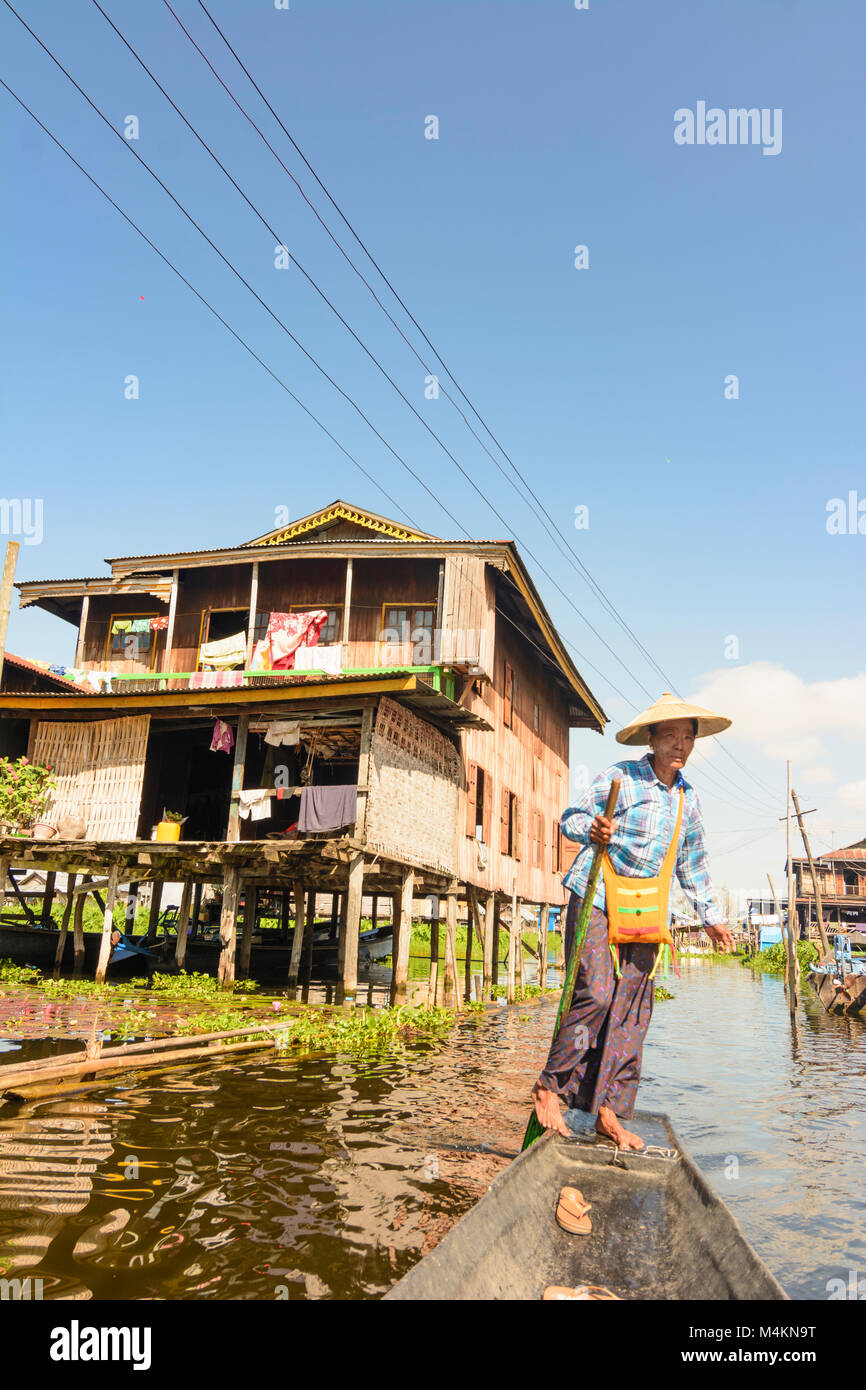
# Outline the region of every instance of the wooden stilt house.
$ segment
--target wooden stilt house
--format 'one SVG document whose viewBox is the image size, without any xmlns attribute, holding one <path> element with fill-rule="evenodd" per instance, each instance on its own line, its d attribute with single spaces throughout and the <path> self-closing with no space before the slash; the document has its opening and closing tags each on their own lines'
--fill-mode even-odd
<svg viewBox="0 0 866 1390">
<path fill-rule="evenodd" d="M 520 930 L 521 905 L 531 904 L 546 924 L 548 907 L 562 905 L 559 818 L 567 802 L 569 728 L 604 729 L 605 714 L 568 656 L 512 541 L 446 541 L 340 501 L 234 548 L 113 558 L 105 577 L 20 583 L 20 604 L 40 606 L 76 627 L 76 690 L 0 694 L 0 714 L 33 760 L 51 763 L 59 782 L 45 817 L 61 828 L 77 822 L 82 839 L 0 841 L 4 863 L 36 862 L 52 871 L 108 874 L 108 884 L 174 881 L 223 885 L 218 972 L 227 981 L 249 967 L 255 912 L 248 909 L 238 941 L 237 900 L 243 886 L 248 905 L 260 891 L 292 890 L 299 929 L 285 938 L 288 978 L 296 981 L 310 952 L 310 894 L 336 892 L 340 993 L 355 997 L 362 894 L 390 899 L 395 926 L 393 999 L 403 998 L 414 900 L 430 895 L 445 901 L 444 987 L 457 995 L 453 934 L 459 903 L 483 941 L 487 992 L 492 983 L 500 906 L 510 907 L 513 934 Z M 166 808 L 185 816 L 179 843 L 151 838 Z"/>
</svg>

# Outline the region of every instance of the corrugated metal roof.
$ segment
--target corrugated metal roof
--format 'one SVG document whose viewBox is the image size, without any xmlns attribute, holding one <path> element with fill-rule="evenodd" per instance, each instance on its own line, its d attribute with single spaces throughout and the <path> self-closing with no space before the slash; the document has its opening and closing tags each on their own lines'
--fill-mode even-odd
<svg viewBox="0 0 866 1390">
<path fill-rule="evenodd" d="M 56 691 L 50 691 L 42 692 L 46 695 L 56 694 L 63 695 L 89 693 L 89 688 L 64 679 L 58 676 L 39 664 L 6 651 L 3 657 L 4 664 L 8 663 L 38 675 L 56 684 L 58 688 Z"/>
</svg>

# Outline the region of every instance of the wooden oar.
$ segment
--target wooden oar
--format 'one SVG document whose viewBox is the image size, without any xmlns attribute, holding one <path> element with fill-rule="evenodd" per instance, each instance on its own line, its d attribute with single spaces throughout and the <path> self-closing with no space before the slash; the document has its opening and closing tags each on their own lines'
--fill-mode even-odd
<svg viewBox="0 0 866 1390">
<path fill-rule="evenodd" d="M 556 1040 L 562 1022 L 569 1009 L 584 942 L 595 896 L 602 859 L 606 849 L 605 844 L 596 844 L 594 851 L 588 880 L 567 965 L 563 987 L 553 1033 L 552 1047 Z M 524 1151 L 545 1132 L 533 1109 L 527 1128 L 522 1147 Z M 609 821 L 614 813 L 620 788 L 619 780 L 613 779 L 603 814 Z M 541 962 L 541 968 L 546 970 L 546 962 Z"/>
</svg>

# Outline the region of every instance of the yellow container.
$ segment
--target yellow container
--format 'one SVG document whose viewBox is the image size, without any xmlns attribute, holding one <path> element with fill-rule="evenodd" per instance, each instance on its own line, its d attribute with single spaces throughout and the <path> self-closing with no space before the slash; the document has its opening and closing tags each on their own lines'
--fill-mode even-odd
<svg viewBox="0 0 866 1390">
<path fill-rule="evenodd" d="M 157 823 L 156 840 L 159 842 L 174 842 L 179 841 L 181 828 L 180 824 L 174 822 L 165 821 Z"/>
</svg>

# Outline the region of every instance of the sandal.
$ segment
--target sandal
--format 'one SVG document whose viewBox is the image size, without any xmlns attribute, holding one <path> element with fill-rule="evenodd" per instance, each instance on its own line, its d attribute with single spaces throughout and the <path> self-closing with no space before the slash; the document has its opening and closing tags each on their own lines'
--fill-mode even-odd
<svg viewBox="0 0 866 1390">
<path fill-rule="evenodd" d="M 574 1234 L 589 1235 L 592 1230 L 592 1222 L 587 1214 L 591 1209 L 591 1204 L 585 1202 L 583 1195 L 578 1188 L 566 1186 L 560 1191 L 556 1213 L 556 1219 L 559 1226 L 570 1233 Z"/>
<path fill-rule="evenodd" d="M 603 1286 L 591 1285 L 583 1285 L 572 1288 L 554 1285 L 546 1288 L 542 1296 L 543 1301 L 577 1300 L 582 1301 L 621 1301 L 619 1297 Z"/>
</svg>

